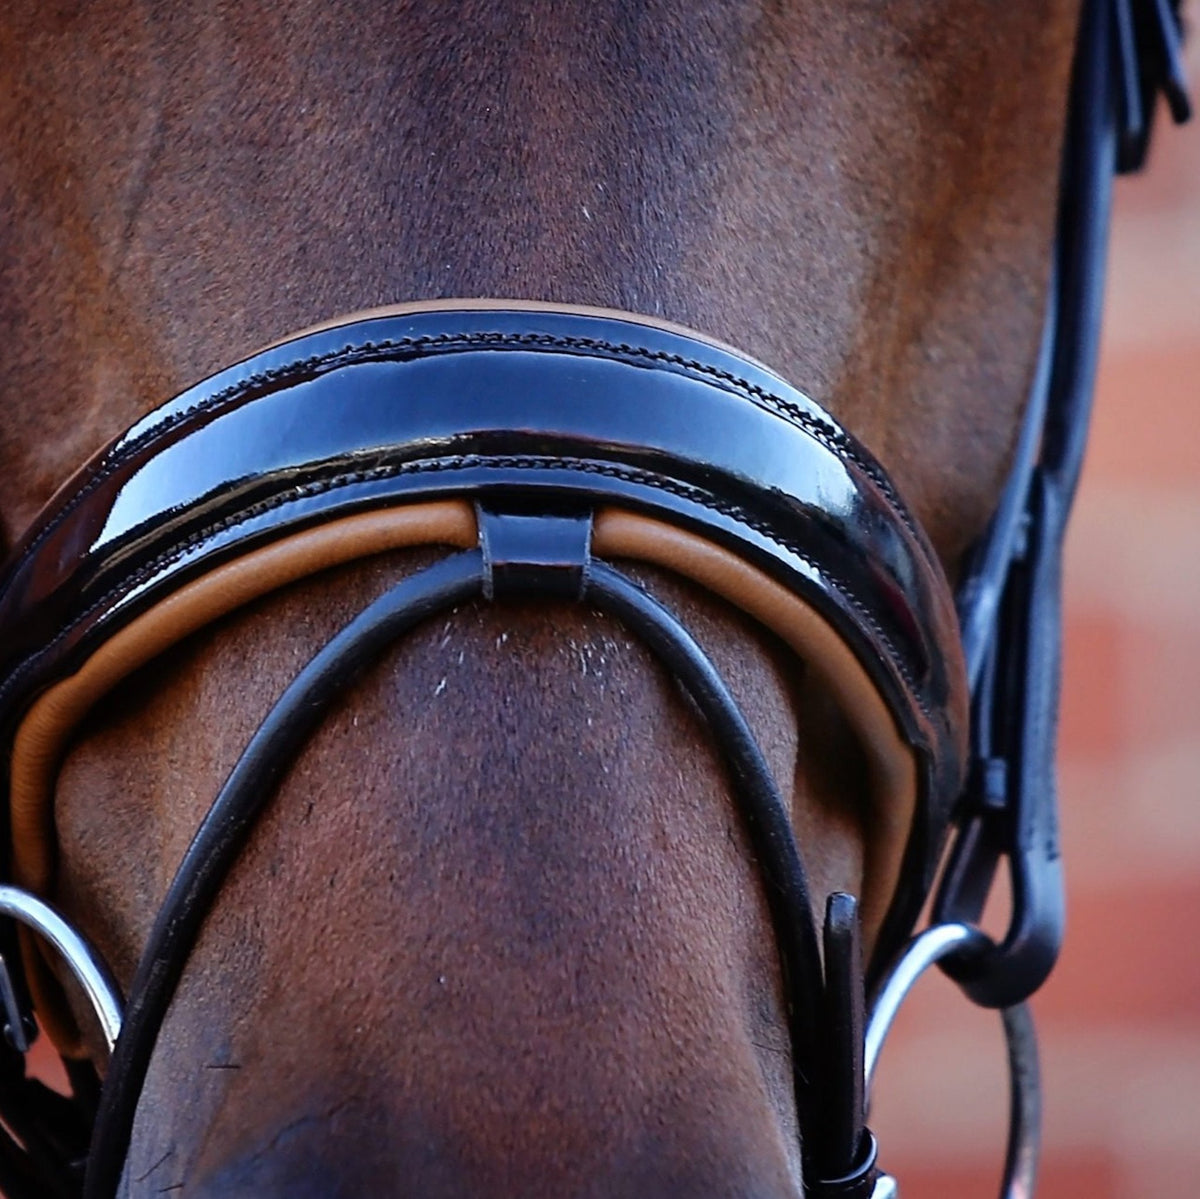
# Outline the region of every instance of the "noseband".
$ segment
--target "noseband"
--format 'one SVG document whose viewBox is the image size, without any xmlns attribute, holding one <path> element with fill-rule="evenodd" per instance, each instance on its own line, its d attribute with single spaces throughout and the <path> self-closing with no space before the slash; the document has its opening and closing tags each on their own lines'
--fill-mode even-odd
<svg viewBox="0 0 1200 1199">
<path fill-rule="evenodd" d="M 1056 259 L 1043 346 L 1014 469 L 1000 506 L 954 597 L 928 544 L 881 465 L 817 404 L 738 351 L 634 315 L 485 302 L 413 306 L 297 336 L 217 375 L 145 417 L 62 488 L 9 563 L 0 588 L 0 735 L 11 758 L 7 879 L 0 891 L 0 983 L 10 1045 L 0 1050 L 0 1113 L 18 1140 L 0 1133 L 0 1186 L 12 1197 L 79 1194 L 100 1199 L 116 1191 L 154 1042 L 205 916 L 280 777 L 332 702 L 403 632 L 459 603 L 542 596 L 588 603 L 625 623 L 682 683 L 715 737 L 760 868 L 776 934 L 791 1037 L 807 1196 L 865 1199 L 895 1194 L 865 1124 L 865 1092 L 896 1007 L 924 967 L 939 961 L 977 1003 L 1004 1009 L 1015 1098 L 1004 1194 L 1030 1194 L 1036 1155 L 1038 1066 L 1025 1000 L 1050 972 L 1061 938 L 1062 906 L 1053 781 L 1061 541 L 1082 452 L 1094 367 L 1111 172 L 1141 165 L 1153 96 L 1161 88 L 1184 117 L 1176 19 L 1165 7 L 1096 0 L 1087 7 L 1075 69 Z M 326 645 L 287 688 L 243 752 L 183 858 L 145 948 L 125 1008 L 100 959 L 34 894 L 51 886 L 54 771 L 72 730 L 107 689 L 166 647 L 260 594 L 327 567 L 392 548 L 441 545 L 447 555 L 377 599 Z M 902 833 L 881 849 L 883 894 L 859 897 L 876 949 L 860 963 L 858 900 L 831 895 L 820 927 L 785 801 L 739 708 L 704 652 L 670 612 L 616 565 L 629 559 L 668 568 L 723 596 L 778 634 L 825 682 L 853 723 L 871 768 L 874 823 Z M 65 1101 L 23 1075 L 33 1010 L 52 1020 L 52 1004 L 33 940 L 17 945 L 17 923 L 43 935 L 85 985 L 113 1051 L 101 1093 L 83 1065 L 70 1066 L 76 1097 Z M 1013 922 L 998 944 L 976 927 L 997 866 L 1004 860 L 1012 876 Z M 952 834 L 930 930 L 905 945 Z"/>
</svg>

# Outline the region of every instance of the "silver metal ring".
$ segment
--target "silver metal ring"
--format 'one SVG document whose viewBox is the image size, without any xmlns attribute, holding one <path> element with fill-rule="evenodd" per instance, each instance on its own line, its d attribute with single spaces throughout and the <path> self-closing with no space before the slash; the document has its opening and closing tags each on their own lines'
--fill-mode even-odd
<svg viewBox="0 0 1200 1199">
<path fill-rule="evenodd" d="M 0 885 L 0 915 L 11 918 L 32 929 L 53 946 L 82 988 L 97 1017 L 110 1055 L 120 1031 L 123 1015 L 123 1005 L 119 991 L 104 961 L 86 939 L 51 906 L 33 894 L 13 886 Z"/>
<path fill-rule="evenodd" d="M 1022 1003 L 1001 1011 L 1006 1043 L 1010 1093 L 1009 1129 L 1001 1199 L 1032 1199 L 1040 1147 L 1041 1089 L 1036 1034 L 1028 1005 Z M 932 965 L 956 953 L 988 948 L 994 942 L 979 929 L 960 922 L 934 926 L 915 937 L 901 954 L 878 995 L 869 1020 L 864 1057 L 865 1082 L 869 1094 L 882 1047 L 902 1003 L 919 977 Z M 878 1182 L 872 1199 L 895 1196 L 897 1192 L 893 1179 L 881 1173 L 880 1181 L 891 1185 L 882 1192 Z"/>
</svg>

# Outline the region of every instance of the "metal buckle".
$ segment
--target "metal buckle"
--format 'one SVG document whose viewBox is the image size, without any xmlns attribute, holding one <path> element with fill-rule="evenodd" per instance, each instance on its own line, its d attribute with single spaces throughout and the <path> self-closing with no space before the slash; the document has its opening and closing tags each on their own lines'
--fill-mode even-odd
<svg viewBox="0 0 1200 1199">
<path fill-rule="evenodd" d="M 32 894 L 14 886 L 0 885 L 0 916 L 7 917 L 33 930 L 51 944 L 82 988 L 96 1016 L 110 1055 L 120 1032 L 123 1015 L 123 1006 L 119 991 L 104 961 L 86 939 L 51 906 Z M 32 1039 L 30 1017 L 20 1010 L 6 962 L 0 956 L 0 1002 L 4 1007 L 10 1041 L 21 1052 L 26 1052 Z"/>
<path fill-rule="evenodd" d="M 1023 1002 L 1001 1010 L 1006 1043 L 1010 1090 L 1009 1129 L 1001 1199 L 1028 1199 L 1033 1194 L 1040 1143 L 1041 1107 L 1040 1075 L 1035 1028 L 1027 1005 Z M 976 957 L 996 950 L 995 942 L 979 929 L 963 923 L 937 924 L 914 938 L 901 955 L 880 990 L 874 1003 L 867 1031 L 864 1064 L 865 1082 L 869 1091 L 884 1043 L 901 1005 L 920 976 L 933 965 L 954 957 Z M 895 1179 L 881 1172 L 871 1199 L 896 1199 L 899 1193 Z"/>
</svg>

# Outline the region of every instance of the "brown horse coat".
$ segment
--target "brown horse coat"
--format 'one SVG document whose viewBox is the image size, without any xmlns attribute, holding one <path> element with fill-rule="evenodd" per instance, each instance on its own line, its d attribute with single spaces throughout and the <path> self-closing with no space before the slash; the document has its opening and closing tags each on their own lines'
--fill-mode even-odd
<svg viewBox="0 0 1200 1199">
<path fill-rule="evenodd" d="M 932 4 L 479 4 L 452 5 L 19 5 L 0 19 L 0 205 L 3 426 L 0 430 L 0 517 L 11 540 L 78 461 L 173 391 L 265 342 L 342 312 L 405 299 L 489 295 L 624 307 L 699 327 L 765 360 L 826 405 L 885 461 L 951 570 L 988 516 L 1006 467 L 1041 325 L 1076 6 Z M 408 638 L 352 693 L 297 761 L 204 932 L 166 1026 L 136 1126 L 128 1173 L 134 1194 L 795 1194 L 799 1167 L 773 945 L 757 876 L 706 733 L 669 679 L 618 625 L 589 611 L 549 604 L 463 611 Z M 56 895 L 128 978 L 175 863 L 249 733 L 300 664 L 373 595 L 425 556 L 393 554 L 294 585 L 201 633 L 125 684 L 95 715 L 62 769 L 57 814 L 61 852 Z M 817 892 L 863 889 L 862 766 L 839 715 L 771 637 L 725 605 L 659 573 L 646 572 L 716 657 L 786 785 Z"/>
</svg>

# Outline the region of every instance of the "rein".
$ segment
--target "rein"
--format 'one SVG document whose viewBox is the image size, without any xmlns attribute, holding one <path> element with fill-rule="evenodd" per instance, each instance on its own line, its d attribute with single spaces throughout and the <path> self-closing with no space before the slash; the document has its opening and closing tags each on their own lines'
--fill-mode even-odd
<svg viewBox="0 0 1200 1199">
<path fill-rule="evenodd" d="M 1063 905 L 1052 772 L 1059 656 L 1061 543 L 1083 449 L 1094 372 L 1112 172 L 1141 166 L 1157 91 L 1186 119 L 1177 16 L 1164 1 L 1092 0 L 1086 8 L 1075 65 L 1056 253 L 1040 360 L 1010 482 L 955 598 L 923 534 L 880 464 L 819 405 L 734 349 L 630 314 L 484 301 L 418 305 L 296 336 L 216 375 L 150 414 L 99 455 L 59 492 L 14 554 L 0 581 L 0 739 L 9 753 L 7 858 L 0 898 L 0 992 L 9 1043 L 0 1054 L 0 1152 L 0 1185 L 13 1199 L 46 1194 L 104 1199 L 117 1189 L 153 1044 L 204 918 L 275 785 L 331 701 L 387 646 L 416 624 L 467 600 L 543 595 L 586 602 L 621 619 L 679 679 L 713 732 L 760 867 L 774 925 L 789 1018 L 806 1191 L 814 1199 L 883 1199 L 896 1193 L 865 1124 L 867 1087 L 896 1008 L 922 970 L 938 961 L 975 1002 L 1003 1009 L 1015 1098 L 1003 1195 L 1030 1194 L 1037 1159 L 1037 1050 L 1024 1001 L 1050 973 L 1061 940 Z M 52 884 L 52 793 L 58 760 L 80 718 L 124 675 L 202 625 L 283 583 L 382 549 L 433 544 L 450 552 L 373 602 L 301 670 L 251 739 L 184 856 L 145 948 L 125 1008 L 100 959 L 35 894 Z M 820 924 L 784 801 L 740 710 L 702 649 L 667 609 L 615 565 L 625 559 L 662 565 L 726 597 L 774 631 L 825 681 L 852 721 L 870 763 L 883 886 L 858 898 L 833 894 Z M 69 1067 L 76 1096 L 63 1100 L 23 1074 L 35 1011 L 52 1027 L 56 1000 L 33 940 L 15 936 L 18 923 L 43 934 L 84 984 L 114 1048 L 102 1090 L 82 1062 Z M 1001 860 L 1012 876 L 1013 921 L 998 945 L 976 927 Z M 905 945 L 953 833 L 929 930 Z M 871 960 L 861 964 L 860 923 L 875 935 Z"/>
</svg>

